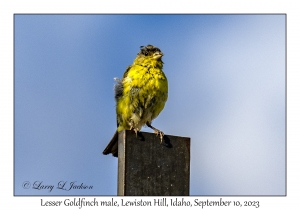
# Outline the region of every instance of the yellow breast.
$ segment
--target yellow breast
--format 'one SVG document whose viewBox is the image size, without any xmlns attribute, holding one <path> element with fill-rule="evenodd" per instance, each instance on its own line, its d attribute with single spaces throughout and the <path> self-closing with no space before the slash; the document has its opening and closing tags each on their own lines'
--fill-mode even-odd
<svg viewBox="0 0 300 210">
<path fill-rule="evenodd" d="M 151 65 L 142 66 L 140 65 L 132 65 L 127 74 L 123 79 L 123 95 L 117 102 L 117 113 L 119 128 L 118 126 L 118 131 L 126 129 L 130 129 L 134 128 L 140 130 L 142 126 L 156 118 L 163 109 L 168 96 L 168 82 L 166 77 L 164 73 L 159 66 L 151 64 Z"/>
</svg>

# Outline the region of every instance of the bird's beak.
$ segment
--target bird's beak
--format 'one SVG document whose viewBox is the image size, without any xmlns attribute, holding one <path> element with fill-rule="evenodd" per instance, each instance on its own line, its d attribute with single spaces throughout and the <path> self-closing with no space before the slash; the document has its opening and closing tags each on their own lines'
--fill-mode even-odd
<svg viewBox="0 0 300 210">
<path fill-rule="evenodd" d="M 153 58 L 157 60 L 157 59 L 161 58 L 164 54 L 161 52 L 156 52 L 153 54 Z"/>
</svg>

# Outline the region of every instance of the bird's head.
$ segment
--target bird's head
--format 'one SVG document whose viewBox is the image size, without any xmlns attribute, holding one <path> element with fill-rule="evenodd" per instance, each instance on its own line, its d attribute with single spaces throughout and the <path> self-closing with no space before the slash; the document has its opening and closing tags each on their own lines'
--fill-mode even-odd
<svg viewBox="0 0 300 210">
<path fill-rule="evenodd" d="M 152 59 L 157 60 L 161 60 L 161 57 L 164 55 L 159 48 L 156 47 L 151 45 L 146 45 L 148 46 L 141 46 L 140 49 L 141 47 L 139 54 L 138 52 L 138 56 L 146 57 Z"/>
</svg>

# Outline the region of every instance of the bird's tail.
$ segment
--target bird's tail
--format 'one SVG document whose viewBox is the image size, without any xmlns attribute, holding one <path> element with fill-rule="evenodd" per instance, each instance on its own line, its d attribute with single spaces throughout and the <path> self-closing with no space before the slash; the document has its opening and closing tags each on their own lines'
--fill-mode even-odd
<svg viewBox="0 0 300 210">
<path fill-rule="evenodd" d="M 116 131 L 112 138 L 104 150 L 103 153 L 105 155 L 112 153 L 112 154 L 114 157 L 118 157 L 118 131 Z"/>
</svg>

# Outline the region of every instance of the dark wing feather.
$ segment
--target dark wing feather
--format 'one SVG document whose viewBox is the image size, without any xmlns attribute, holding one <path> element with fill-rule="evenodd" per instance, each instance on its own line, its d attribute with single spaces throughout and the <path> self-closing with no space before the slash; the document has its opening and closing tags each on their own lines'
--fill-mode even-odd
<svg viewBox="0 0 300 210">
<path fill-rule="evenodd" d="M 116 83 L 117 82 L 114 87 L 115 97 L 116 102 L 119 101 L 117 100 L 123 96 L 123 89 L 124 89 L 123 85 L 122 80 L 121 80 L 117 78 L 115 78 Z"/>
</svg>

